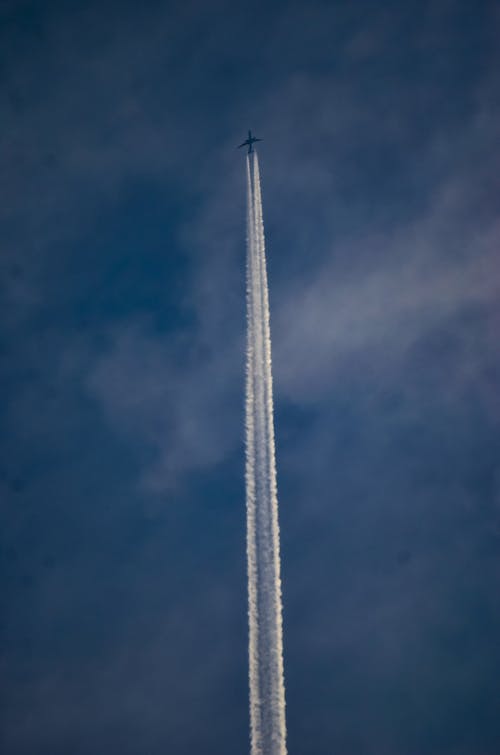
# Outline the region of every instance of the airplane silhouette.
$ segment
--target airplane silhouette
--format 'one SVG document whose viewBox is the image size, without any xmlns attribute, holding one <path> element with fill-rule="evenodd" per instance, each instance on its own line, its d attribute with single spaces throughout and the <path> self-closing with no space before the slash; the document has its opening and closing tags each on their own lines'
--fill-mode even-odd
<svg viewBox="0 0 500 755">
<path fill-rule="evenodd" d="M 253 138 L 250 129 L 248 132 L 248 137 L 242 144 L 238 145 L 238 148 L 244 147 L 244 146 L 248 145 L 248 154 L 251 154 L 253 151 L 252 147 L 253 143 L 257 142 L 258 141 L 262 141 L 262 139 L 254 137 Z"/>
</svg>

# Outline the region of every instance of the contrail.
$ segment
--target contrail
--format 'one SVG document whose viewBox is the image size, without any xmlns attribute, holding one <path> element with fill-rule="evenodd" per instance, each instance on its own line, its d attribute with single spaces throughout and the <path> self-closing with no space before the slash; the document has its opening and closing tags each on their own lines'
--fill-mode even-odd
<svg viewBox="0 0 500 755">
<path fill-rule="evenodd" d="M 285 693 L 284 686 L 278 508 L 275 457 L 269 306 L 259 168 L 257 155 L 253 150 L 247 157 L 247 353 L 246 378 L 246 479 L 249 652 L 250 718 L 251 728 L 251 755 L 286 755 Z"/>
</svg>

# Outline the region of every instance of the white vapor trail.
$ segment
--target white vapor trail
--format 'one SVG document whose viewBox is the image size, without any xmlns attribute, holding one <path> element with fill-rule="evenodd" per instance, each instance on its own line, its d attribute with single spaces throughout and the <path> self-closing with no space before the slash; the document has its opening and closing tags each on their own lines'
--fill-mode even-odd
<svg viewBox="0 0 500 755">
<path fill-rule="evenodd" d="M 247 156 L 247 354 L 246 377 L 246 482 L 249 639 L 249 663 L 251 755 L 286 755 L 285 693 L 284 687 L 278 507 L 275 458 L 269 305 L 259 168 L 257 154 L 253 152 Z"/>
</svg>

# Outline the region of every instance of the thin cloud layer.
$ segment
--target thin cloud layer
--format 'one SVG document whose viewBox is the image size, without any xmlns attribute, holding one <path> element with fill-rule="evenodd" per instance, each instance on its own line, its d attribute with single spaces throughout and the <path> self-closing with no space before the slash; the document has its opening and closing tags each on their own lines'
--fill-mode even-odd
<svg viewBox="0 0 500 755">
<path fill-rule="evenodd" d="M 7 700 L 2 748 L 7 755 L 106 752 L 242 752 L 248 743 L 243 458 L 244 284 L 244 170 L 235 146 L 248 126 L 265 139 L 260 146 L 273 330 L 278 476 L 281 495 L 285 648 L 290 753 L 496 754 L 500 736 L 494 703 L 498 672 L 499 413 L 498 304 L 498 14 L 493 3 L 310 3 L 274 3 L 272 7 L 159 3 L 50 4 L 17 1 L 2 4 L 3 141 L 2 224 L 2 454 L 1 471 L 2 675 Z"/>
</svg>

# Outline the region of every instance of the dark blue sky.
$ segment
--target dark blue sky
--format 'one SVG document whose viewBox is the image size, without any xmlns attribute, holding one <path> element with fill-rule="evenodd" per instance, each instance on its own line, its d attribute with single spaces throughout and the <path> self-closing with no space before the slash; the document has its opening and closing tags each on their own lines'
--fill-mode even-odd
<svg viewBox="0 0 500 755">
<path fill-rule="evenodd" d="M 244 157 L 234 149 L 249 127 L 264 138 L 260 152 L 271 286 L 289 743 L 290 755 L 494 755 L 500 751 L 500 600 L 500 473 L 499 240 L 500 16 L 497 3 L 442 0 L 411 2 L 80 2 L 4 0 L 0 5 L 1 326 L 0 609 L 1 751 L 6 755 L 231 755 L 248 751 L 243 425 L 245 197 Z"/>
</svg>

